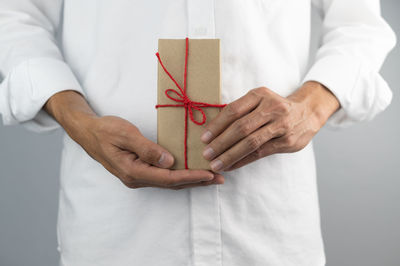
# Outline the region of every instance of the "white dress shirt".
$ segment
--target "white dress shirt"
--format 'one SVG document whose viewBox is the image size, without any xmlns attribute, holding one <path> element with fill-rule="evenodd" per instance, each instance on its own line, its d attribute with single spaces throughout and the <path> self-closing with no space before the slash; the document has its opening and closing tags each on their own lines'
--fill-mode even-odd
<svg viewBox="0 0 400 266">
<path fill-rule="evenodd" d="M 296 89 L 305 81 L 314 80 L 326 85 L 339 99 L 342 108 L 328 120 L 331 125 L 340 126 L 372 118 L 387 107 L 391 100 L 391 91 L 378 72 L 387 54 L 395 44 L 395 36 L 380 14 L 379 0 L 313 0 L 323 17 L 321 45 L 315 59 L 309 65 L 310 22 L 311 0 L 180 0 L 172 1 L 84 0 L 0 0 L 0 69 L 3 79 L 0 88 L 0 111 L 5 125 L 20 123 L 33 130 L 46 131 L 60 126 L 41 109 L 48 98 L 56 92 L 69 89 L 81 92 L 98 115 L 118 115 L 132 122 L 151 140 L 156 141 L 156 101 L 157 60 L 155 56 L 158 38 L 221 38 L 222 67 L 222 103 L 230 103 L 254 87 L 265 86 L 285 97 Z M 314 156 L 312 143 L 298 153 L 272 155 L 234 171 L 225 173 L 226 180 L 224 185 L 191 188 L 178 191 L 155 188 L 129 189 L 89 156 L 81 147 L 65 134 L 62 157 L 57 234 L 61 266 L 160 266 L 250 266 L 254 265 L 287 266 L 318 266 L 326 264 L 321 236 Z"/>
</svg>

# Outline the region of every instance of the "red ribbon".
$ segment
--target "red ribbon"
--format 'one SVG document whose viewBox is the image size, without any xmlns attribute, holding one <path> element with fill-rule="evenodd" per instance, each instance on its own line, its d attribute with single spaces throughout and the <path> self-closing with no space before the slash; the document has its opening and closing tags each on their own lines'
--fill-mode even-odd
<svg viewBox="0 0 400 266">
<path fill-rule="evenodd" d="M 203 125 L 206 121 L 206 116 L 202 108 L 207 107 L 223 107 L 227 104 L 212 104 L 201 102 L 192 101 L 187 95 L 186 92 L 187 87 L 186 83 L 187 79 L 187 67 L 189 51 L 189 39 L 186 37 L 185 56 L 184 79 L 184 85 L 182 90 L 182 88 L 168 71 L 163 64 L 160 57 L 159 53 L 157 51 L 156 55 L 161 66 L 165 72 L 175 84 L 179 91 L 173 89 L 169 89 L 165 90 L 165 95 L 170 99 L 176 102 L 179 102 L 183 104 L 162 104 L 164 105 L 157 104 L 154 108 L 163 107 L 185 107 L 185 120 L 184 143 L 184 149 L 185 169 L 188 169 L 187 160 L 187 142 L 188 120 L 188 112 L 190 118 L 195 124 L 199 125 Z M 193 110 L 199 111 L 202 115 L 202 120 L 198 121 L 194 118 L 193 114 Z M 169 96 L 169 92 L 175 93 L 176 97 Z"/>
</svg>

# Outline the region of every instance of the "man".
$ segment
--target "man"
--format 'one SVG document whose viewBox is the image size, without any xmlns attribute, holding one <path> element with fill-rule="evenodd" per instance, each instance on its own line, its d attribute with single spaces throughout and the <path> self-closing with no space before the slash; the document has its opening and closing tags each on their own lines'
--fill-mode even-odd
<svg viewBox="0 0 400 266">
<path fill-rule="evenodd" d="M 387 107 L 391 100 L 391 91 L 378 72 L 385 57 L 395 44 L 395 36 L 381 16 L 379 0 L 317 0 L 312 2 L 323 14 L 322 43 L 315 58 L 308 68 L 311 1 L 251 0 L 124 1 L 38 0 L 0 0 L 0 69 L 4 77 L 0 89 L 0 109 L 5 124 L 20 124 L 37 131 L 47 131 L 62 126 L 66 131 L 62 159 L 58 224 L 58 249 L 61 255 L 60 266 L 189 265 L 230 265 L 317 266 L 325 264 L 320 228 L 314 156 L 311 139 L 327 121 L 334 127 L 372 118 Z M 208 144 L 202 153 L 214 171 L 196 170 L 169 170 L 175 160 L 167 150 L 156 144 L 156 60 L 154 55 L 158 38 L 217 38 L 221 39 L 222 67 L 222 103 L 229 103 L 205 128 L 201 140 Z"/>
</svg>

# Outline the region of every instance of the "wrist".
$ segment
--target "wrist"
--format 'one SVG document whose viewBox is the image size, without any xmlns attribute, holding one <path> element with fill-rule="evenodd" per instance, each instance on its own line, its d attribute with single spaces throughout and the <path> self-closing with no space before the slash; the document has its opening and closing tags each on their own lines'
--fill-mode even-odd
<svg viewBox="0 0 400 266">
<path fill-rule="evenodd" d="M 62 126 L 70 137 L 78 143 L 81 144 L 86 140 L 88 135 L 90 135 L 90 130 L 95 128 L 95 124 L 98 118 L 94 113 L 89 113 L 83 110 L 77 109 L 73 109 L 66 113 L 63 118 L 63 122 Z"/>
<path fill-rule="evenodd" d="M 79 141 L 83 136 L 87 134 L 88 129 L 92 127 L 95 120 L 97 116 L 80 93 L 75 91 L 69 90 L 60 92 L 52 96 L 47 102 L 44 107 L 45 111 L 47 111 L 64 129 L 70 137 L 79 143 Z"/>
<path fill-rule="evenodd" d="M 295 102 L 304 104 L 316 118 L 321 128 L 325 124 L 329 117 L 339 109 L 340 105 L 338 100 L 330 90 L 320 83 L 313 81 L 309 81 L 304 83 L 301 87 L 287 98 Z"/>
</svg>

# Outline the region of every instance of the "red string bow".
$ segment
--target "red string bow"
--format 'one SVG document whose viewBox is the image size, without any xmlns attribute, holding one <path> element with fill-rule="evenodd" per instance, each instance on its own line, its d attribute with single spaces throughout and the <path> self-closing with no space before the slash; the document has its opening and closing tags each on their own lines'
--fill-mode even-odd
<svg viewBox="0 0 400 266">
<path fill-rule="evenodd" d="M 169 89 L 165 90 L 165 95 L 170 99 L 176 102 L 180 102 L 182 104 L 165 104 L 161 105 L 157 103 L 156 108 L 163 107 L 185 107 L 185 120 L 184 143 L 184 151 L 185 169 L 188 169 L 187 158 L 187 142 L 188 120 L 188 112 L 190 118 L 195 124 L 199 125 L 203 125 L 206 121 L 206 116 L 202 108 L 207 107 L 223 107 L 227 104 L 212 104 L 201 102 L 192 101 L 186 94 L 187 84 L 187 67 L 189 51 L 189 39 L 186 37 L 185 54 L 184 81 L 183 89 L 168 71 L 163 64 L 159 54 L 157 51 L 156 55 L 161 66 L 165 72 L 175 84 L 179 91 L 175 89 Z M 198 121 L 194 118 L 193 114 L 193 110 L 199 111 L 202 115 L 202 120 Z M 174 93 L 177 97 L 172 97 L 169 93 Z"/>
</svg>

